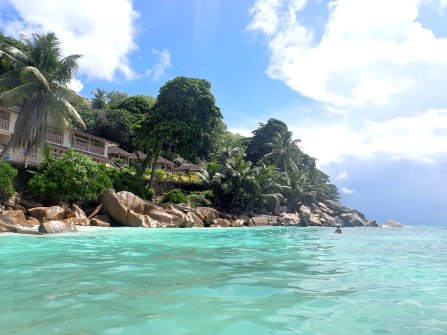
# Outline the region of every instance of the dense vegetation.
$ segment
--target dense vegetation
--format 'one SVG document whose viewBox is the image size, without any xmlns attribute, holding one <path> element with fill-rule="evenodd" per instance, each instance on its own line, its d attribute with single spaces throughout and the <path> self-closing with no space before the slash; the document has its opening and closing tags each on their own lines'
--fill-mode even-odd
<svg viewBox="0 0 447 335">
<path fill-rule="evenodd" d="M 211 90 L 211 84 L 203 79 L 180 77 L 170 80 L 161 87 L 157 98 L 146 95 L 129 96 L 126 92 L 95 90 L 89 106 L 85 106 L 83 99 L 73 94 L 65 85 L 77 70 L 77 54 L 61 59 L 58 41 L 53 34 L 35 35 L 33 41 L 26 39 L 22 42 L 0 35 L 0 85 L 1 99 L 4 104 L 19 104 L 29 119 L 23 121 L 30 134 L 16 128 L 21 140 L 14 139 L 14 143 L 22 144 L 27 148 L 38 145 L 43 138 L 47 118 L 71 122 L 76 127 L 75 121 L 89 133 L 118 143 L 123 149 L 133 152 L 137 150 L 145 153 L 148 157 L 133 172 L 109 170 L 71 151 L 60 159 L 48 159 L 30 183 L 31 189 L 38 194 L 70 201 L 81 201 L 97 198 L 104 188 L 113 186 L 118 190 L 128 190 L 146 199 L 152 199 L 153 191 L 142 181 L 149 172 L 151 187 L 155 176 L 160 174 L 152 163 L 160 154 L 171 160 L 182 157 L 192 162 L 205 161 L 206 169 L 197 176 L 208 191 L 206 196 L 198 195 L 193 197 L 199 202 L 212 200 L 214 206 L 230 210 L 253 211 L 257 212 L 268 211 L 277 212 L 282 205 L 294 212 L 300 205 L 328 199 L 335 200 L 339 198 L 337 188 L 329 182 L 329 177 L 316 167 L 316 160 L 303 152 L 284 122 L 276 119 L 270 119 L 253 131 L 253 136 L 248 138 L 228 132 Z M 188 200 L 179 190 L 166 194 L 165 200 L 175 202 Z M 23 85 L 31 85 L 32 90 L 24 90 Z M 41 61 L 43 56 L 48 57 L 48 62 Z M 62 104 L 71 108 L 57 108 Z M 77 116 L 76 109 L 84 122 Z"/>
<path fill-rule="evenodd" d="M 14 178 L 15 178 L 17 174 L 17 170 L 11 166 L 8 162 L 2 161 L 0 161 L 0 201 L 2 201 L 8 199 L 13 195 L 15 191 L 14 184 Z"/>
</svg>

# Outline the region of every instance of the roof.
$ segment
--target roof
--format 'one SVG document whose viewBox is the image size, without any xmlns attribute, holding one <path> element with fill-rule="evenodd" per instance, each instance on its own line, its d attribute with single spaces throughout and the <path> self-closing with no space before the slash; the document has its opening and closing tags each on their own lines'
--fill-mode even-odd
<svg viewBox="0 0 447 335">
<path fill-rule="evenodd" d="M 204 168 L 202 166 L 194 164 L 182 164 L 181 166 L 174 168 L 174 171 L 202 171 Z"/>
<path fill-rule="evenodd" d="M 75 134 L 76 134 L 92 138 L 93 139 L 108 143 L 113 145 L 118 146 L 118 144 L 116 143 L 103 138 L 99 137 L 86 133 L 82 131 L 72 129 L 74 130 L 71 131 Z"/>
<path fill-rule="evenodd" d="M 173 166 L 176 164 L 168 160 L 161 156 L 159 156 L 156 162 L 156 163 L 161 164 L 173 165 Z"/>
<path fill-rule="evenodd" d="M 121 148 L 117 146 L 113 146 L 108 149 L 108 153 L 111 154 L 115 154 L 132 158 L 133 158 L 137 157 L 134 155 L 136 154 L 130 153 Z"/>
<path fill-rule="evenodd" d="M 147 155 L 144 153 L 140 151 L 136 151 L 135 154 L 134 152 L 135 158 L 140 158 L 138 159 L 142 160 L 146 159 Z"/>
</svg>

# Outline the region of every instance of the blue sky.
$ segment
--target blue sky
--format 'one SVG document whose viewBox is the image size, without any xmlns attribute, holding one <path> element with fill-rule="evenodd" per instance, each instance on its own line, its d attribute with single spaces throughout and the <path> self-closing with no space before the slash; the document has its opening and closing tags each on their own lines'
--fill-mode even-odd
<svg viewBox="0 0 447 335">
<path fill-rule="evenodd" d="M 28 33 L 53 31 L 58 35 L 67 54 L 82 53 L 81 72 L 71 86 L 87 97 L 97 88 L 155 95 L 166 81 L 180 75 L 203 78 L 211 82 L 213 92 L 229 129 L 246 135 L 271 116 L 286 122 L 306 152 L 318 158 L 320 166 L 339 187 L 342 193 L 342 202 L 363 212 L 370 218 L 382 222 L 392 217 L 406 224 L 447 224 L 447 0 L 132 0 L 41 0 L 38 7 L 30 0 L 0 0 L 0 28 L 5 34 L 17 36 L 20 30 Z"/>
</svg>

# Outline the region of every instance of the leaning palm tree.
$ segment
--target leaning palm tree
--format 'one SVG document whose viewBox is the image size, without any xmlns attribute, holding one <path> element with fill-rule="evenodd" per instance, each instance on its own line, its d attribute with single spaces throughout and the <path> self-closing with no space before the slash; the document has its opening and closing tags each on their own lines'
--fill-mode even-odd
<svg viewBox="0 0 447 335">
<path fill-rule="evenodd" d="M 4 43 L 0 45 L 0 57 L 7 57 L 13 69 L 0 76 L 0 103 L 8 107 L 19 106 L 20 110 L 11 139 L 0 155 L 0 161 L 9 148 L 23 148 L 26 155 L 31 150 L 42 145 L 46 137 L 48 122 L 52 122 L 61 128 L 73 121 L 86 128 L 74 106 L 80 105 L 89 106 L 88 102 L 66 86 L 76 73 L 78 69 L 78 60 L 81 55 L 71 55 L 63 58 L 59 42 L 54 33 L 38 35 L 33 35 L 32 41 L 22 34 L 25 47 L 23 52 L 11 45 Z"/>
<path fill-rule="evenodd" d="M 288 131 L 284 133 L 278 133 L 274 136 L 270 142 L 265 145 L 271 149 L 270 153 L 266 154 L 263 158 L 264 161 L 273 163 L 279 168 L 281 172 L 289 172 L 296 171 L 300 167 L 301 163 L 301 159 L 303 155 L 297 144 L 301 140 L 292 140 L 292 132 Z"/>
</svg>

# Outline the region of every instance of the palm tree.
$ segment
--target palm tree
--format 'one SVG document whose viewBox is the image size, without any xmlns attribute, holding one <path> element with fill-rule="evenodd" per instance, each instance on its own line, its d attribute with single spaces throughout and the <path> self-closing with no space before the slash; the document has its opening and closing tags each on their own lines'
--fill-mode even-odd
<svg viewBox="0 0 447 335">
<path fill-rule="evenodd" d="M 281 173 L 280 174 L 274 166 L 266 166 L 263 162 L 259 162 L 259 165 L 254 168 L 249 184 L 246 190 L 250 196 L 250 200 L 246 210 L 252 211 L 255 207 L 263 210 L 266 204 L 278 203 L 278 202 L 286 200 L 283 194 L 289 189 L 287 182 Z"/>
<path fill-rule="evenodd" d="M 24 35 L 22 36 L 25 46 L 24 52 L 11 45 L 4 43 L 0 45 L 0 57 L 6 57 L 12 66 L 12 70 L 1 75 L 0 80 L 0 102 L 6 106 L 19 106 L 20 110 L 11 139 L 0 155 L 1 160 L 10 147 L 19 147 L 24 148 L 26 154 L 31 150 L 41 145 L 46 137 L 48 121 L 52 121 L 60 127 L 73 121 L 86 128 L 74 106 L 79 105 L 89 106 L 88 102 L 66 86 L 76 73 L 78 69 L 78 60 L 81 55 L 71 55 L 63 58 L 58 39 L 53 33 L 39 35 L 33 35 L 32 41 Z"/>
<path fill-rule="evenodd" d="M 95 92 L 92 92 L 94 96 L 94 97 L 92 100 L 92 105 L 93 109 L 98 109 L 100 110 L 105 109 L 106 105 L 107 107 L 107 92 L 106 90 L 97 88 Z"/>
<path fill-rule="evenodd" d="M 297 144 L 301 140 L 292 140 L 292 132 L 288 131 L 284 133 L 278 133 L 274 136 L 270 142 L 266 143 L 266 146 L 270 148 L 271 152 L 267 154 L 262 159 L 267 162 L 272 162 L 279 168 L 281 172 L 287 172 L 296 171 L 300 167 L 301 163 L 301 158 L 303 155 Z"/>
</svg>

